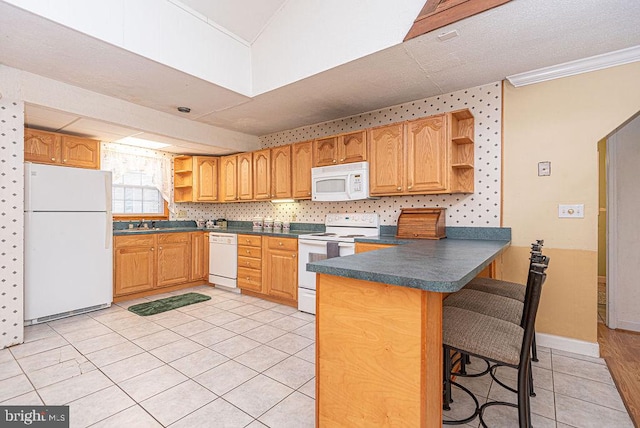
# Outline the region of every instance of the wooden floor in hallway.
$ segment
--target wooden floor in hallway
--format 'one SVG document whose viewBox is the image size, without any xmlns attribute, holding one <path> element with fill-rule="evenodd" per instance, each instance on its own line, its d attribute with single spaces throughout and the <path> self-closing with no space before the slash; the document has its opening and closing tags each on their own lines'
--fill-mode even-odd
<svg viewBox="0 0 640 428">
<path fill-rule="evenodd" d="M 637 428 L 640 428 L 640 333 L 636 333 L 622 330 L 611 330 L 604 323 L 598 322 L 598 341 L 600 345 L 600 350 L 601 356 L 606 362 L 632 420 Z"/>
</svg>

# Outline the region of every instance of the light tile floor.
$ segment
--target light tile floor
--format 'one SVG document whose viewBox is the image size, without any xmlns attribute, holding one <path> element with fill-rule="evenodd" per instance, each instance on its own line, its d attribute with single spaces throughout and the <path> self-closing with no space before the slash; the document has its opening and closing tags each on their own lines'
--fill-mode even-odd
<svg viewBox="0 0 640 428">
<path fill-rule="evenodd" d="M 71 427 L 256 427 L 301 428 L 314 426 L 315 366 L 315 318 L 293 308 L 202 286 L 153 298 L 193 291 L 211 295 L 211 300 L 149 317 L 140 317 L 126 310 L 128 306 L 148 299 L 125 302 L 104 310 L 25 328 L 25 344 L 0 351 L 0 403 L 5 404 L 70 404 Z M 531 400 L 535 427 L 633 427 L 603 360 L 543 348 L 533 370 L 537 396 Z M 486 398 L 511 400 L 515 397 L 486 377 L 462 380 L 483 402 Z M 517 427 L 516 409 L 494 407 L 485 412 L 491 427 Z M 454 391 L 455 402 L 446 417 L 461 417 L 468 409 L 468 400 Z M 511 384 L 515 378 L 513 370 L 501 369 L 499 375 Z M 478 427 L 477 418 L 471 426 Z M 479 367 L 479 361 L 469 367 Z"/>
</svg>

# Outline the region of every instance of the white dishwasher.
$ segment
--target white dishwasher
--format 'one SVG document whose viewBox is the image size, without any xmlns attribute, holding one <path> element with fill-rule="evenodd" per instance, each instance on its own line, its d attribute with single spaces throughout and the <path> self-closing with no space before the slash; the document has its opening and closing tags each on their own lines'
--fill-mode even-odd
<svg viewBox="0 0 640 428">
<path fill-rule="evenodd" d="M 209 232 L 209 282 L 221 288 L 239 292 L 237 285 L 237 234 Z"/>
</svg>

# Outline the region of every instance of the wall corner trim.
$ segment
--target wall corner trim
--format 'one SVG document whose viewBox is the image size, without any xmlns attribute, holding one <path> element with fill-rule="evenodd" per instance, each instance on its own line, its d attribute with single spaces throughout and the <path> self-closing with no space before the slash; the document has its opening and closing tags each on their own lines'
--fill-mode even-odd
<svg viewBox="0 0 640 428">
<path fill-rule="evenodd" d="M 559 350 L 591 357 L 599 358 L 600 356 L 599 344 L 566 337 L 536 332 L 536 337 L 537 345 Z"/>
<path fill-rule="evenodd" d="M 640 45 L 633 47 L 577 60 L 509 76 L 505 77 L 513 86 L 518 87 L 542 82 L 575 75 L 630 63 L 640 61 Z"/>
</svg>

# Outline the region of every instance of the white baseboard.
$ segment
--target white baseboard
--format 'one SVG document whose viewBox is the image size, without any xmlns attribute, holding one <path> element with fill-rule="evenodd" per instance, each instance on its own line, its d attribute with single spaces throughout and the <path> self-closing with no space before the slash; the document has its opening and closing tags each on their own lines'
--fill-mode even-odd
<svg viewBox="0 0 640 428">
<path fill-rule="evenodd" d="M 599 358 L 600 357 L 599 348 L 599 344 L 565 337 L 541 333 L 536 333 L 536 339 L 537 345 L 587 356 Z"/>
<path fill-rule="evenodd" d="M 629 321 L 625 321 L 618 319 L 617 321 L 616 328 L 619 329 L 631 331 L 636 332 L 640 332 L 640 322 Z"/>
</svg>

